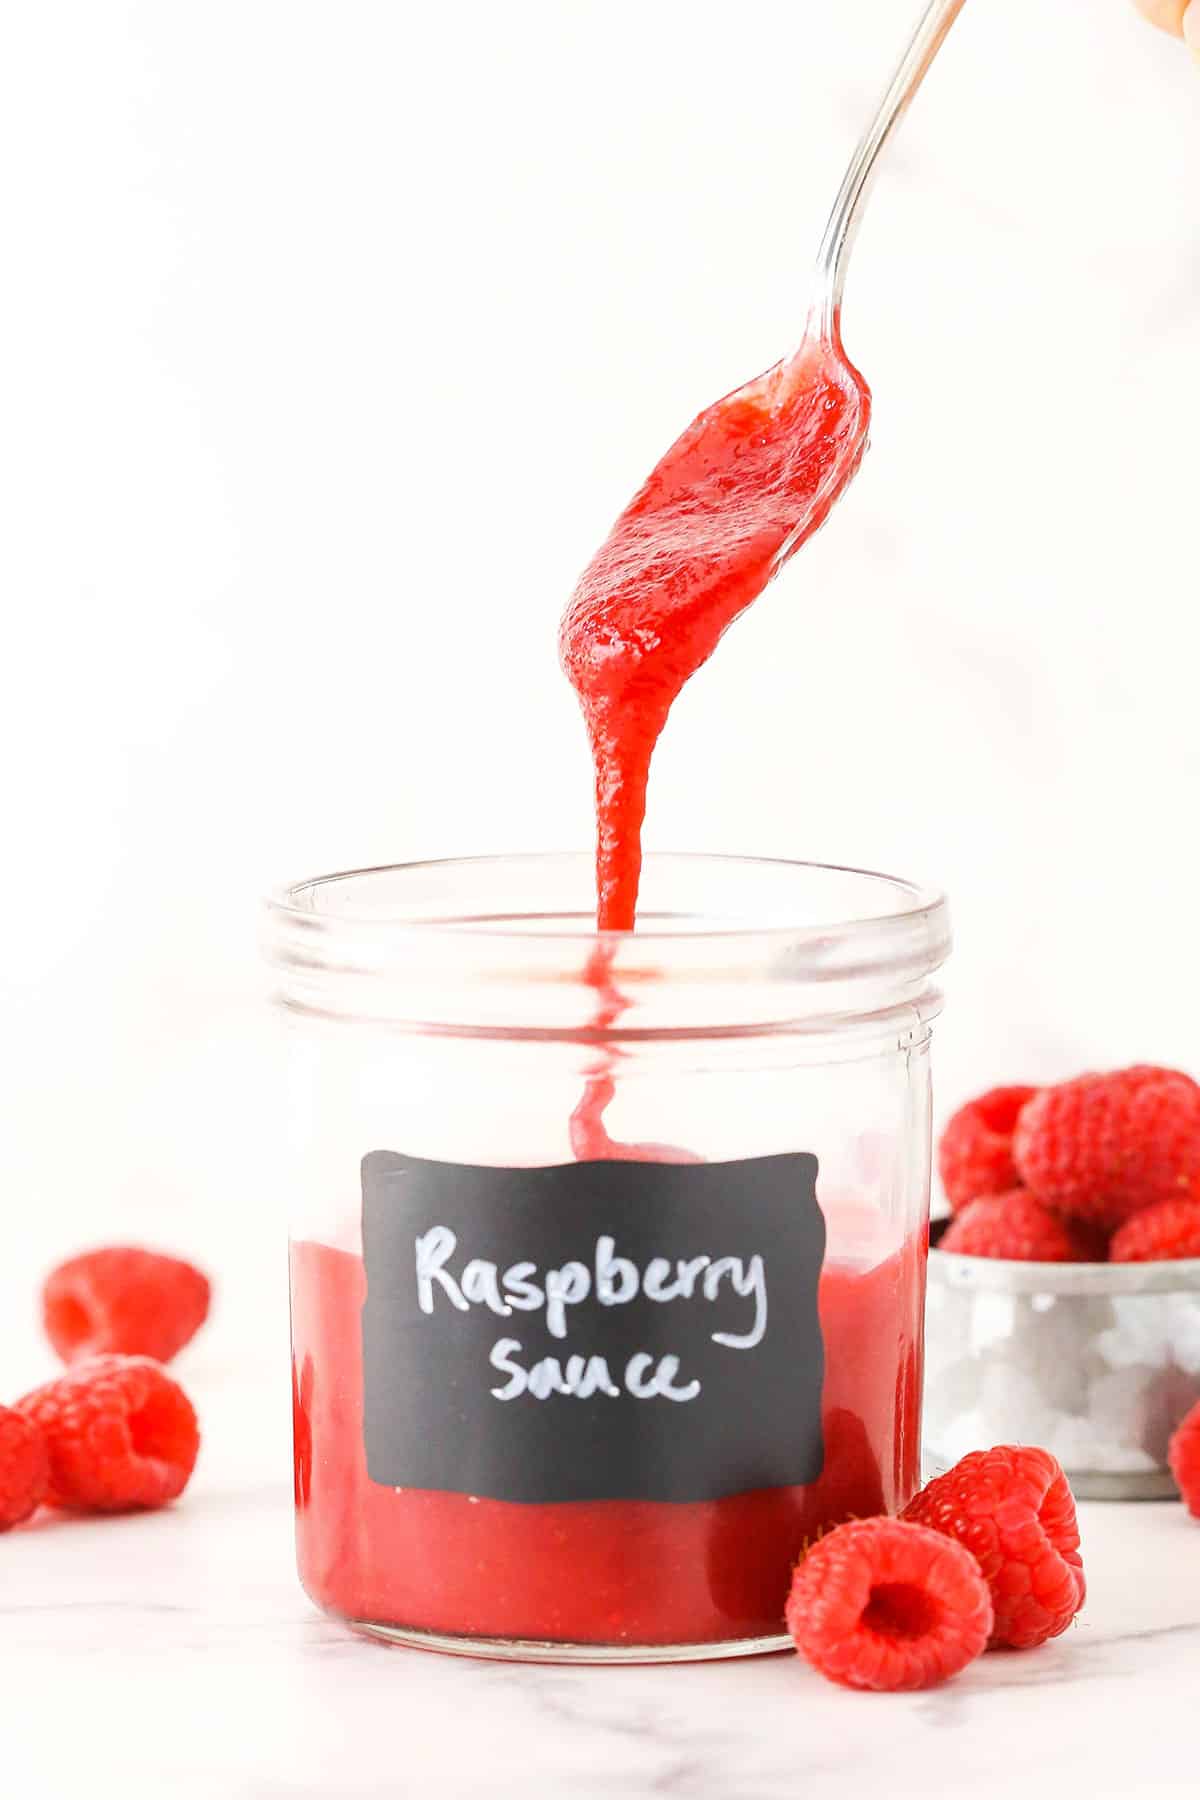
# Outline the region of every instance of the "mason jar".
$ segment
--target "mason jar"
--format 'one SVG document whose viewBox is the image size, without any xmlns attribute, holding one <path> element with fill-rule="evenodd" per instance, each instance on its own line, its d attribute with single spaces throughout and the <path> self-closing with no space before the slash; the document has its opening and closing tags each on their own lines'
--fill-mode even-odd
<svg viewBox="0 0 1200 1800">
<path fill-rule="evenodd" d="M 464 1653 L 566 1661 L 670 1660 L 777 1650 L 791 1569 L 807 1543 L 835 1521 L 901 1509 L 918 1486 L 930 1155 L 929 1033 L 949 938 L 945 900 L 902 879 L 815 864 L 700 856 L 647 856 L 637 932 L 596 934 L 587 856 L 531 855 L 405 865 L 325 876 L 291 886 L 269 904 L 269 950 L 289 1055 L 289 1115 L 282 1155 L 290 1214 L 297 1538 L 300 1579 L 318 1608 L 381 1638 Z"/>
</svg>

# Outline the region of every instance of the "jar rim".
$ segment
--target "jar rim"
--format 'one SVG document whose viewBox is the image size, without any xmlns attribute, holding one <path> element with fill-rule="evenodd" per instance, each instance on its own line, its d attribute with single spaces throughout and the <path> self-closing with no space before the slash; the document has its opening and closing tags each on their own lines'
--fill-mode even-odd
<svg viewBox="0 0 1200 1800">
<path fill-rule="evenodd" d="M 456 937 L 527 941 L 531 937 L 591 944 L 601 941 L 737 940 L 824 934 L 833 929 L 875 929 L 917 918 L 948 919 L 947 895 L 939 888 L 856 866 L 792 859 L 705 852 L 647 852 L 643 862 L 647 874 L 664 863 L 754 871 L 789 872 L 838 877 L 884 887 L 906 897 L 906 903 L 848 918 L 834 914 L 822 921 L 664 928 L 640 917 L 634 932 L 597 931 L 594 926 L 565 930 L 547 915 L 545 932 L 529 929 L 534 915 L 526 915 L 520 923 L 504 916 L 449 918 L 403 911 L 317 909 L 310 900 L 341 884 L 375 882 L 378 878 L 473 871 L 484 874 L 517 865 L 532 870 L 539 866 L 585 862 L 591 868 L 591 858 L 582 852 L 522 852 L 418 860 L 335 871 L 280 886 L 266 898 L 267 914 L 277 920 L 318 921 L 338 930 L 381 929 L 421 933 L 451 933 Z"/>
<path fill-rule="evenodd" d="M 940 998 L 929 982 L 951 948 L 945 895 L 909 880 L 837 865 L 763 858 L 659 852 L 645 856 L 639 925 L 634 932 L 599 933 L 592 922 L 593 858 L 583 853 L 533 853 L 415 862 L 331 874 L 288 885 L 267 900 L 267 950 L 284 1004 L 343 1017 L 367 1017 L 417 1029 L 622 1037 L 660 1031 L 816 1029 L 850 1020 L 934 1015 Z M 596 988 L 590 958 L 603 947 L 607 983 L 622 993 L 620 1017 L 602 1031 L 594 1025 Z"/>
</svg>

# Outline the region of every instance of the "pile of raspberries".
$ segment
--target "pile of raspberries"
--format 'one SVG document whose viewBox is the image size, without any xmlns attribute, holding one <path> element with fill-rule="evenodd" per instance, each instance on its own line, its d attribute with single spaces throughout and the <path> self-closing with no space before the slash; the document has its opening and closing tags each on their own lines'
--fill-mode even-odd
<svg viewBox="0 0 1200 1800">
<path fill-rule="evenodd" d="M 66 1365 L 66 1372 L 0 1411 L 0 1531 L 28 1520 L 43 1505 L 77 1512 L 110 1513 L 159 1507 L 180 1496 L 192 1475 L 200 1443 L 195 1411 L 183 1390 L 162 1368 L 194 1335 L 209 1314 L 210 1286 L 206 1276 L 186 1262 L 143 1249 L 115 1247 L 80 1255 L 53 1271 L 43 1287 L 43 1322 L 52 1346 Z"/>
<path fill-rule="evenodd" d="M 921 1490 L 899 1517 L 854 1519 L 819 1537 L 795 1568 L 785 1615 L 798 1651 L 826 1678 L 852 1688 L 886 1691 L 928 1688 L 958 1673 L 986 1649 L 1028 1650 L 1062 1634 L 1078 1614 L 1087 1596 L 1074 1499 L 1062 1467 L 1045 1448 L 1008 1445 L 971 1453 Z M 1200 1403 L 1171 1438 L 1170 1465 L 1191 1514 L 1200 1519 Z"/>
<path fill-rule="evenodd" d="M 974 1452 L 919 1493 L 899 1519 L 852 1520 L 820 1538 L 795 1569 L 786 1616 L 796 1647 L 828 1678 L 849 1686 L 882 1690 L 926 1687 L 957 1673 L 986 1648 L 1030 1649 L 1065 1631 L 1086 1597 L 1074 1501 L 1064 1473 L 1050 1452 L 1024 1445 Z M 1012 1086 L 991 1090 L 953 1115 L 939 1145 L 939 1173 L 953 1215 L 938 1244 L 943 1252 L 1037 1262 L 1142 1261 L 1200 1257 L 1200 1085 L 1182 1072 L 1142 1064 L 1113 1073 L 1091 1074 L 1051 1087 Z M 1170 1439 L 1169 1464 L 1190 1512 L 1200 1519 L 1200 1403 Z"/>
<path fill-rule="evenodd" d="M 1111 1073 L 1086 1075 L 1051 1087 L 1012 1086 L 994 1089 L 960 1109 L 950 1120 L 940 1141 L 938 1161 L 942 1185 L 954 1216 L 939 1243 L 940 1250 L 959 1254 L 1044 1262 L 1137 1262 L 1200 1257 L 1200 1085 L 1184 1073 L 1145 1064 Z"/>
<path fill-rule="evenodd" d="M 1029 1650 L 1065 1632 L 1083 1604 L 1086 1592 L 1074 1498 L 1061 1467 L 1049 1452 L 1035 1447 L 1003 1446 L 973 1453 L 923 1488 L 899 1518 L 855 1519 L 821 1536 L 795 1568 L 785 1618 L 798 1651 L 822 1674 L 841 1685 L 878 1691 L 925 1688 L 955 1675 L 987 1648 Z"/>
</svg>

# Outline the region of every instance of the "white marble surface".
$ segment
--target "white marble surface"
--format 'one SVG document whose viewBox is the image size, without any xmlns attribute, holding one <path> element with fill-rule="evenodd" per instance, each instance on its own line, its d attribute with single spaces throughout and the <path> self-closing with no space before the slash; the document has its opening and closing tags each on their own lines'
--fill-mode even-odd
<svg viewBox="0 0 1200 1800">
<path fill-rule="evenodd" d="M 448 1661 L 358 1643 L 312 1613 L 291 1575 L 284 1302 L 278 1136 L 253 943 L 255 895 L 283 876 L 402 857 L 583 842 L 590 790 L 580 727 L 553 656 L 559 606 L 610 517 L 694 408 L 778 355 L 798 328 L 811 252 L 840 168 L 915 4 L 605 0 L 337 8 L 312 0 L 213 0 L 202 9 L 111 0 L 10 9 L 0 83 L 9 281 L 0 297 L 6 512 L 0 586 L 19 599 L 0 739 L 11 782 L 0 858 L 10 949 L 1 969 L 5 1111 L 0 1180 L 13 1231 L 0 1270 L 0 1399 L 47 1372 L 24 1308 L 46 1266 L 89 1241 L 140 1238 L 197 1256 L 220 1277 L 221 1322 L 185 1369 L 209 1437 L 194 1487 L 177 1511 L 147 1520 L 57 1524 L 0 1538 L 0 1790 L 16 1799 L 378 1795 L 759 1797 L 1041 1793 L 1062 1777 L 1087 1794 L 1194 1793 L 1194 1673 L 1200 1651 L 1200 1531 L 1175 1507 L 1086 1509 L 1090 1606 L 1068 1639 L 1030 1658 L 989 1658 L 938 1694 L 886 1700 L 839 1694 L 791 1660 L 654 1670 L 530 1670 Z M 977 0 L 900 139 L 858 250 L 846 323 L 877 397 L 874 452 L 836 520 L 730 639 L 681 705 L 656 769 L 649 842 L 891 865 L 950 887 L 960 930 L 938 1060 L 942 1109 L 997 1078 L 1052 1079 L 1091 1063 L 1193 1058 L 1200 838 L 1181 827 L 1200 776 L 1195 725 L 1195 426 L 1200 398 L 1197 219 L 1200 82 L 1183 54 L 1139 25 L 1127 0 Z M 274 1369 L 272 1392 L 244 1384 L 250 1367 Z"/>
<path fill-rule="evenodd" d="M 54 1521 L 0 1538 L 0 1783 L 13 1800 L 61 1800 L 83 1793 L 134 1800 L 359 1800 L 392 1793 L 441 1800 L 652 1800 L 782 1800 L 795 1794 L 854 1800 L 876 1793 L 900 1800 L 938 1792 L 987 1800 L 1060 1792 L 1097 1797 L 1195 1793 L 1195 1672 L 1200 1663 L 1200 1529 L 1177 1504 L 1084 1507 L 1082 1519 L 1091 1598 L 1067 1637 L 1033 1654 L 987 1656 L 946 1688 L 918 1696 L 857 1696 L 833 1688 L 791 1656 L 681 1667 L 570 1669 L 503 1665 L 393 1649 L 358 1640 L 313 1611 L 294 1580 L 285 1461 L 286 1391 L 234 1381 L 199 1367 L 191 1384 L 212 1430 L 194 1484 L 177 1508 L 157 1515 L 92 1523 Z"/>
</svg>

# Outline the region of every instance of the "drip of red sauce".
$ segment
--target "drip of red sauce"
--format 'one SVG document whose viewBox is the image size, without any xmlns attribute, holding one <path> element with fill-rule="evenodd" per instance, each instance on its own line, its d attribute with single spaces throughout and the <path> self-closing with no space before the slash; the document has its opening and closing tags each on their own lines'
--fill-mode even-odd
<svg viewBox="0 0 1200 1800">
<path fill-rule="evenodd" d="M 668 451 L 620 517 L 580 580 L 561 623 L 560 659 L 581 703 L 593 754 L 596 800 L 598 928 L 626 932 L 634 926 L 641 866 L 641 837 L 651 759 L 671 706 L 687 680 L 710 657 L 721 635 L 824 519 L 855 473 L 865 448 L 870 414 L 869 390 L 836 341 L 808 338 L 797 353 L 701 413 Z"/>
<path fill-rule="evenodd" d="M 605 1043 L 586 1079 L 583 1093 L 569 1120 L 569 1132 L 572 1151 L 577 1160 L 614 1160 L 688 1163 L 703 1160 L 689 1150 L 660 1143 L 629 1143 L 612 1138 L 603 1117 L 616 1092 L 615 1069 L 622 1053 L 616 1046 Z M 613 978 L 611 945 L 600 941 L 592 953 L 584 973 L 584 982 L 594 990 L 595 1000 L 590 1028 L 598 1034 L 608 1033 L 629 1005 Z"/>
</svg>

